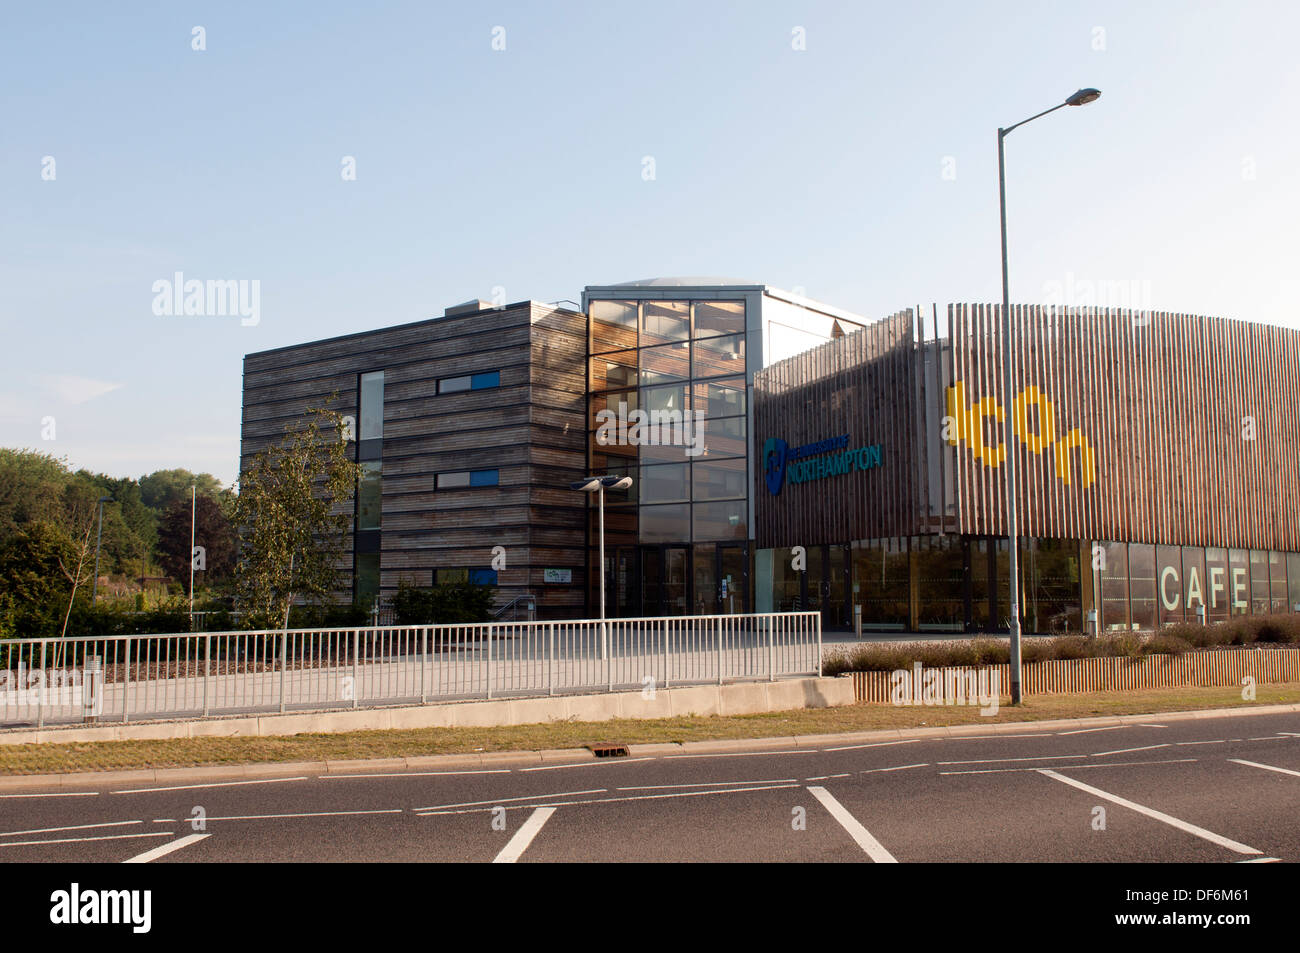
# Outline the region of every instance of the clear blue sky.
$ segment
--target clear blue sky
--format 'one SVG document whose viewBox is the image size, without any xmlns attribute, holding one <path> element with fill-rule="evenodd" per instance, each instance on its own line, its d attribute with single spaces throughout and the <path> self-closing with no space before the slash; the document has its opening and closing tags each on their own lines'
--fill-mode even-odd
<svg viewBox="0 0 1300 953">
<path fill-rule="evenodd" d="M 577 298 L 584 285 L 664 275 L 718 274 L 755 278 L 876 318 L 916 302 L 993 301 L 999 297 L 996 130 L 1050 106 L 1083 85 L 1103 89 L 1100 102 L 1047 116 L 1008 138 L 1012 300 L 1039 301 L 1054 288 L 1129 288 L 1134 305 L 1299 326 L 1300 76 L 1295 53 L 1300 7 L 1293 3 L 1014 3 L 622 2 L 583 3 L 141 3 L 7 4 L 0 39 L 0 320 L 3 324 L 0 445 L 37 448 L 118 476 L 177 466 L 236 478 L 244 353 L 437 315 L 447 305 L 504 288 L 507 300 Z M 153 283 L 179 270 L 188 278 L 260 280 L 260 319 L 155 316 Z M 356 181 L 341 178 L 342 157 L 356 157 Z M 206 29 L 206 51 L 191 49 L 194 25 Z M 642 179 L 642 157 L 654 156 L 656 179 Z M 55 440 L 41 439 L 45 416 L 55 417 Z M 505 51 L 492 50 L 495 26 L 505 27 Z M 806 50 L 792 49 L 794 28 L 805 29 Z M 54 157 L 55 179 L 42 179 L 44 156 Z"/>
</svg>

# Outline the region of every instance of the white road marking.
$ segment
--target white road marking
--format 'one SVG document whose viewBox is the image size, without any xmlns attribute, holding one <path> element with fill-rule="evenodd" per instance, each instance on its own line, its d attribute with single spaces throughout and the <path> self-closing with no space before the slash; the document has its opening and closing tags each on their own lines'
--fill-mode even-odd
<svg viewBox="0 0 1300 953">
<path fill-rule="evenodd" d="M 850 777 L 852 773 L 842 773 L 833 775 L 805 778 L 804 781 L 822 781 L 830 779 L 836 779 Z"/>
<path fill-rule="evenodd" d="M 974 736 L 966 736 L 938 739 L 944 741 L 978 741 L 1001 740 L 1007 738 L 1026 738 L 1049 737 L 1054 736 L 1049 732 L 1043 733 L 1021 734 L 989 734 Z"/>
<path fill-rule="evenodd" d="M 1216 740 L 1193 741 L 1185 742 L 1175 742 L 1174 745 L 1181 746 L 1188 746 L 1219 743 L 1226 743 L 1226 740 L 1222 739 Z"/>
<path fill-rule="evenodd" d="M 1241 854 L 1263 854 L 1259 850 L 1172 816 L 1083 783 L 1077 780 L 1057 773 L 1049 769 L 1038 769 L 1039 773 L 1095 796 L 1119 805 L 1215 844 Z"/>
<path fill-rule="evenodd" d="M 1155 728 L 1159 728 L 1163 729 L 1168 727 L 1167 725 L 1153 724 L 1144 724 L 1146 723 L 1138 725 L 1141 727 Z"/>
<path fill-rule="evenodd" d="M 286 813 L 255 815 L 207 817 L 206 821 L 224 821 L 323 817 L 402 813 L 402 809 L 387 809 L 385 810 L 362 810 L 323 812 Z"/>
<path fill-rule="evenodd" d="M 148 863 L 154 860 L 207 838 L 212 835 L 205 833 L 192 833 L 165 844 L 161 845 L 143 853 L 130 858 L 122 862 L 131 864 L 140 863 Z"/>
<path fill-rule="evenodd" d="M 515 863 L 529 846 L 544 824 L 555 811 L 555 807 L 538 807 L 528 818 L 498 855 L 494 858 L 493 863 Z"/>
<path fill-rule="evenodd" d="M 0 795 L 0 799 L 29 798 L 54 797 L 73 797 L 98 796 L 100 792 L 57 792 L 53 793 L 40 793 L 10 794 Z"/>
<path fill-rule="evenodd" d="M 458 808 L 485 805 L 493 806 L 509 802 L 530 801 L 537 801 L 546 798 L 576 796 L 587 794 L 604 793 L 608 789 L 589 789 L 569 792 L 560 792 L 548 794 L 540 794 L 507 798 L 503 798 L 464 802 L 457 802 L 418 808 L 413 808 L 415 812 L 437 811 L 449 808 Z"/>
<path fill-rule="evenodd" d="M 1272 857 L 1262 857 L 1260 858 L 1252 858 L 1250 859 L 1237 861 L 1236 863 L 1268 863 L 1281 862 L 1280 858 Z"/>
<path fill-rule="evenodd" d="M 67 843 L 74 843 L 109 840 L 175 836 L 173 832 L 153 832 L 145 833 L 98 836 L 91 837 L 50 839 L 27 841 L 16 841 L 0 842 L 0 847 L 37 845 Z"/>
<path fill-rule="evenodd" d="M 1270 736 L 1251 738 L 1246 740 L 1254 741 L 1271 740 L 1286 740 L 1286 738 L 1279 735 L 1273 735 L 1275 736 Z"/>
<path fill-rule="evenodd" d="M 1130 753 L 1140 751 L 1153 750 L 1170 746 L 1169 742 L 1155 745 L 1137 747 L 1093 753 L 1089 757 L 1098 757 L 1122 753 Z"/>
<path fill-rule="evenodd" d="M 928 763 L 913 764 L 865 770 L 858 772 L 862 774 L 868 773 L 889 772 L 913 768 L 928 766 Z"/>
<path fill-rule="evenodd" d="M 325 780 L 332 779 L 347 779 L 360 778 L 364 779 L 398 777 L 454 776 L 465 775 L 478 775 L 510 773 L 510 769 L 491 769 L 489 770 L 454 771 L 406 772 L 387 772 L 360 774 L 332 774 L 320 775 L 319 779 Z"/>
<path fill-rule="evenodd" d="M 708 782 L 639 786 L 627 786 L 615 788 L 620 791 L 649 790 L 707 787 L 722 787 L 740 785 L 763 785 L 793 783 L 797 783 L 797 779 L 762 779 L 764 780 L 742 781 Z"/>
<path fill-rule="evenodd" d="M 613 759 L 602 759 L 597 761 L 540 766 L 536 767 L 518 769 L 521 773 L 568 768 L 574 768 L 600 766 L 610 764 L 624 764 L 644 761 L 655 760 L 652 756 L 629 759 L 625 758 Z"/>
<path fill-rule="evenodd" d="M 763 756 L 820 753 L 819 749 L 801 749 L 797 750 L 727 753 L 691 755 L 671 755 L 665 757 L 668 759 L 698 759 L 755 756 Z"/>
<path fill-rule="evenodd" d="M 1061 736 L 1112 730 L 1115 730 L 1130 727 L 1129 725 L 1115 725 L 1117 726 L 1098 727 L 1094 728 L 1071 730 L 1073 731 L 1058 732 L 1057 735 Z"/>
<path fill-rule="evenodd" d="M 783 789 L 797 787 L 799 784 L 778 784 L 778 785 L 698 791 L 685 791 L 662 794 L 638 795 L 560 802 L 552 804 L 539 803 L 507 805 L 504 810 L 527 809 L 538 807 L 556 807 L 586 804 L 600 804 L 620 802 L 714 795 Z M 430 810 L 418 815 L 422 817 L 450 814 L 458 814 L 479 813 L 493 809 L 488 807 L 476 807 L 457 810 Z"/>
<path fill-rule="evenodd" d="M 875 863 L 894 863 L 898 862 L 862 824 L 836 799 L 824 787 L 810 786 L 808 790 L 844 828 L 858 845 Z"/>
<path fill-rule="evenodd" d="M 1072 764 L 1067 766 L 1057 766 L 1063 769 L 1077 770 L 1082 769 L 1105 769 L 1121 766 L 1190 763 L 1198 760 L 1190 757 L 1189 759 L 1179 759 L 1132 762 L 1118 762 L 1104 763 L 1100 762 Z M 956 775 L 1019 772 L 1029 772 L 1045 770 L 1040 768 L 1003 768 L 1001 769 L 986 769 L 939 772 L 940 775 Z"/>
<path fill-rule="evenodd" d="M 1300 771 L 1293 770 L 1240 759 L 1226 759 L 1231 762 L 1246 766 L 1250 766 L 1266 770 L 1293 776 L 1300 777 Z"/>
<path fill-rule="evenodd" d="M 986 759 L 936 762 L 940 765 L 955 765 L 1009 762 L 1023 762 L 1047 760 L 1057 760 L 1076 759 L 1086 757 L 1086 755 L 1074 755 L 1042 756 L 1031 757 Z"/>
<path fill-rule="evenodd" d="M 916 743 L 922 739 L 907 739 L 902 740 L 886 742 L 863 744 L 839 747 L 833 747 L 822 749 L 827 752 L 832 752 L 848 750 L 853 750 L 912 743 Z"/>
<path fill-rule="evenodd" d="M 128 821 L 100 823 L 26 830 L 0 833 L 0 837 L 30 834 L 68 831 L 117 826 L 126 826 L 143 824 L 141 820 L 128 820 Z"/>
<path fill-rule="evenodd" d="M 114 791 L 109 793 L 120 795 L 143 793 L 153 793 L 173 791 L 248 785 L 291 782 L 309 780 L 305 775 L 300 777 L 265 779 L 172 786 Z"/>
<path fill-rule="evenodd" d="M 154 819 L 151 823 L 175 823 L 174 819 Z"/>
</svg>

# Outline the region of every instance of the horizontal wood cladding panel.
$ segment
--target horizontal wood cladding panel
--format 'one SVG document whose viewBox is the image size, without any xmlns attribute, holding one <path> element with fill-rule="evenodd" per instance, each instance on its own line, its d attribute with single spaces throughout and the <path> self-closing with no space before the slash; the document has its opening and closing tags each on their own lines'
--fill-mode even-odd
<svg viewBox="0 0 1300 953">
<path fill-rule="evenodd" d="M 245 373 L 258 373 L 297 368 L 301 372 L 310 372 L 316 364 L 356 359 L 381 366 L 387 361 L 423 360 L 451 353 L 470 353 L 483 348 L 486 341 L 495 346 L 516 344 L 529 339 L 531 324 L 530 310 L 524 306 L 495 311 L 484 311 L 469 315 L 436 319 L 358 333 L 342 337 L 249 354 L 245 359 Z"/>
<path fill-rule="evenodd" d="M 755 535 L 759 548 L 844 542 L 851 539 L 909 535 L 919 531 L 919 502 L 924 496 L 921 439 L 915 424 L 921 393 L 919 354 L 914 345 L 914 312 L 906 311 L 758 371 L 754 380 L 754 443 L 757 463 L 752 476 L 756 515 Z M 849 435 L 849 448 L 876 445 L 883 447 L 882 466 L 802 483 L 792 483 L 788 474 L 778 495 L 768 491 L 763 450 L 769 437 L 783 439 L 789 449 L 845 434 Z"/>
<path fill-rule="evenodd" d="M 1012 306 L 1012 335 L 1017 344 L 1011 397 L 1027 396 L 1017 407 L 1018 426 L 1027 438 L 1015 441 L 1018 531 L 1022 535 L 1300 551 L 1300 418 L 1298 411 L 1300 331 L 1222 319 L 1158 312 Z M 991 449 L 1003 443 L 995 414 L 1008 406 L 1001 351 L 1002 316 L 997 306 L 955 305 L 949 308 L 953 382 L 961 387 L 959 416 L 965 424 L 958 447 L 959 521 L 962 532 L 1001 535 L 1006 531 L 1006 470 Z"/>
</svg>

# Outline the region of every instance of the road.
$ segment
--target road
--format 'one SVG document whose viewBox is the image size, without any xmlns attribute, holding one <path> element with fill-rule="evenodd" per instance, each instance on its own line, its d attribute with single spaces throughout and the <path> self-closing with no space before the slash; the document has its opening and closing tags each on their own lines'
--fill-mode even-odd
<svg viewBox="0 0 1300 953">
<path fill-rule="evenodd" d="M 1290 862 L 1300 860 L 1300 715 L 1286 714 L 1180 720 L 1101 728 L 1034 728 L 979 736 L 702 753 L 637 753 L 622 759 L 549 764 L 519 762 L 441 772 L 383 772 L 107 787 L 93 783 L 60 790 L 0 791 L 0 863 L 361 861 L 944 862 Z M 199 807 L 207 818 L 205 830 L 194 831 L 189 821 Z"/>
</svg>

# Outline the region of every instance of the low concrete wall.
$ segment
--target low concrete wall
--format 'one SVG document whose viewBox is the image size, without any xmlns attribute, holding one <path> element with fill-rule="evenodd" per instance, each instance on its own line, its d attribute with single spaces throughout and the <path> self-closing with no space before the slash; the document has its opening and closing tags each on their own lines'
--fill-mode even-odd
<svg viewBox="0 0 1300 953">
<path fill-rule="evenodd" d="M 686 716 L 731 715 L 854 704 L 854 681 L 848 678 L 808 678 L 698 686 L 658 690 L 649 698 L 640 692 L 509 699 L 417 706 L 257 715 L 190 721 L 178 721 L 0 730 L 0 744 L 58 743 L 224 736 L 266 736 L 435 727 L 486 727 L 567 721 L 596 722 L 614 719 L 654 719 Z"/>
<path fill-rule="evenodd" d="M 1178 656 L 1156 655 L 1134 658 L 1111 657 L 1024 663 L 1022 667 L 1022 689 L 1024 694 L 1066 694 L 1192 686 L 1211 687 L 1240 687 L 1246 677 L 1254 678 L 1256 683 L 1282 683 L 1300 681 L 1300 648 L 1241 648 L 1191 651 Z M 892 672 L 851 672 L 856 697 L 859 702 L 886 703 L 891 702 Z M 945 684 L 946 673 L 996 673 L 1004 696 L 1009 689 L 1009 665 L 1004 663 L 980 668 L 936 668 L 940 685 Z"/>
</svg>

